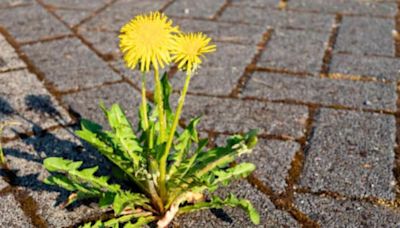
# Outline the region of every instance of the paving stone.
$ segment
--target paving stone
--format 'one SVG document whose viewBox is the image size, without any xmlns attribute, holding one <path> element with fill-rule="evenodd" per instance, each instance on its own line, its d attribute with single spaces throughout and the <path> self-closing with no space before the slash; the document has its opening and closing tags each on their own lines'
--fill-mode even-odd
<svg viewBox="0 0 400 228">
<path fill-rule="evenodd" d="M 116 60 L 122 58 L 122 53 L 120 52 L 119 45 L 119 40 L 118 36 L 119 34 L 115 32 L 107 32 L 93 31 L 79 30 L 79 32 L 84 38 L 86 40 L 92 44 L 94 48 L 104 56 L 105 56 L 111 60 Z"/>
<path fill-rule="evenodd" d="M 318 221 L 321 227 L 400 227 L 400 214 L 398 210 L 387 207 L 377 206 L 364 202 L 360 202 L 349 200 L 337 200 L 330 198 L 321 196 L 321 197 L 308 194 L 295 194 L 295 200 L 296 206 L 305 213 L 312 219 Z"/>
<path fill-rule="evenodd" d="M 208 55 L 207 58 L 196 73 L 191 80 L 189 91 L 197 93 L 203 93 L 211 95 L 226 95 L 230 94 L 237 84 L 239 79 L 243 74 L 247 65 L 249 64 L 256 53 L 256 47 L 244 46 L 245 45 L 227 44 L 217 43 L 217 51 Z M 180 90 L 184 83 L 186 77 L 184 72 L 180 72 L 172 78 L 172 83 L 174 88 Z"/>
<path fill-rule="evenodd" d="M 291 71 L 315 73 L 320 71 L 324 54 L 324 52 L 329 35 L 328 33 L 320 33 L 309 31 L 287 30 L 275 30 L 262 55 L 258 63 L 258 66 L 265 67 L 286 69 Z"/>
<path fill-rule="evenodd" d="M 339 29 L 339 33 L 337 38 L 337 42 L 335 46 L 335 50 L 338 51 L 348 52 L 356 54 L 374 54 L 394 56 L 394 40 L 392 35 L 392 31 L 394 28 L 394 21 L 391 19 L 374 18 L 360 17 L 344 17 L 341 25 Z"/>
<path fill-rule="evenodd" d="M 23 5 L 27 5 L 32 3 L 35 1 L 33 0 L 2 0 L 0 3 L 0 8 L 6 8 L 15 7 Z"/>
<path fill-rule="evenodd" d="M 137 69 L 133 70 L 127 67 L 125 64 L 124 60 L 120 59 L 116 61 L 112 61 L 110 64 L 114 67 L 125 76 L 125 78 L 129 80 L 132 83 L 138 88 L 142 88 L 141 87 L 142 72 Z M 154 71 L 150 70 L 150 72 L 146 73 L 146 88 L 147 92 L 150 92 L 154 90 Z M 160 70 L 160 76 L 159 74 L 160 79 L 163 76 L 164 72 L 168 72 L 171 68 L 165 68 L 162 70 Z"/>
<path fill-rule="evenodd" d="M 221 21 L 225 21 L 237 23 L 255 24 L 260 25 L 273 27 L 275 28 L 284 27 L 300 29 L 313 30 L 330 31 L 332 26 L 334 23 L 334 15 L 326 15 L 303 12 L 283 11 L 270 9 L 249 7 L 237 6 L 231 6 L 226 9 L 218 20 Z"/>
<path fill-rule="evenodd" d="M 130 21 L 133 17 L 139 14 L 146 13 L 159 10 L 168 2 L 164 0 L 154 0 L 150 1 L 136 0 L 120 0 L 108 7 L 103 11 L 82 25 L 81 28 L 86 30 L 105 31 L 119 31 L 122 26 L 126 23 Z"/>
<path fill-rule="evenodd" d="M 396 104 L 397 96 L 395 83 L 384 83 L 366 82 L 346 80 L 337 80 L 325 78 L 305 77 L 298 77 L 272 73 L 256 72 L 252 76 L 245 88 L 243 94 L 244 97 L 262 97 L 272 101 L 287 100 L 293 101 L 315 103 L 334 106 L 337 105 L 355 108 L 359 108 L 383 110 L 396 111 Z"/>
<path fill-rule="evenodd" d="M 100 165 L 100 175 L 110 171 L 110 167 L 103 157 L 97 152 L 83 144 L 79 140 L 72 132 L 73 129 L 60 129 L 41 135 L 7 143 L 4 147 L 10 169 L 14 171 L 16 176 L 13 182 L 14 186 L 20 191 L 24 192 L 37 202 L 37 208 L 36 213 L 43 218 L 49 227 L 69 227 L 81 222 L 89 217 L 100 214 L 101 210 L 94 205 L 78 204 L 67 209 L 62 209 L 60 205 L 65 201 L 70 193 L 58 187 L 44 184 L 43 181 L 49 174 L 42 165 L 43 161 L 46 157 L 62 157 L 67 159 L 84 161 L 84 167 L 92 167 L 96 165 Z"/>
<path fill-rule="evenodd" d="M 83 1 L 79 0 L 44 0 L 43 2 L 47 5 L 57 8 L 57 7 L 75 9 L 95 10 L 101 7 L 110 2 L 112 1 L 110 0 L 87 0 Z"/>
<path fill-rule="evenodd" d="M 260 102 L 256 101 L 232 99 L 223 99 L 210 97 L 194 96 L 189 95 L 186 100 L 183 112 L 183 117 L 188 120 L 198 116 L 203 116 L 199 125 L 199 129 L 210 130 L 221 132 L 237 133 L 247 131 L 251 129 L 259 129 L 260 134 L 282 135 L 290 137 L 299 138 L 303 136 L 304 130 L 304 125 L 308 115 L 308 111 L 306 107 L 302 106 L 271 103 Z"/>
<path fill-rule="evenodd" d="M 0 36 L 0 51 L 1 49 L 0 58 L 0 72 L 15 69 L 26 67 L 25 63 L 20 59 L 14 49 L 5 39 L 1 34 Z"/>
<path fill-rule="evenodd" d="M 141 102 L 141 98 L 139 93 L 132 87 L 125 83 L 119 83 L 117 84 L 109 85 L 80 92 L 72 94 L 67 95 L 63 97 L 63 102 L 68 105 L 75 112 L 79 114 L 84 118 L 89 119 L 98 123 L 104 126 L 108 126 L 105 119 L 104 114 L 100 108 L 99 104 L 102 100 L 106 106 L 106 107 L 110 107 L 112 104 L 116 103 L 120 104 L 123 109 L 128 117 L 132 121 L 131 123 L 135 126 L 137 121 L 137 117 L 139 110 L 139 106 Z"/>
<path fill-rule="evenodd" d="M 246 182 L 242 181 L 236 181 L 228 187 L 218 190 L 215 194 L 223 198 L 227 197 L 227 193 L 231 192 L 240 198 L 244 198 L 250 200 L 254 206 L 259 212 L 261 217 L 259 226 L 255 226 L 249 219 L 246 213 L 244 213 L 240 208 L 232 208 L 226 207 L 221 210 L 205 210 L 180 216 L 176 220 L 180 227 L 236 227 L 301 227 L 287 212 L 285 212 L 278 210 L 269 199 L 268 197 L 259 192 Z"/>
<path fill-rule="evenodd" d="M 254 172 L 255 176 L 265 184 L 271 187 L 273 191 L 279 194 L 284 193 L 286 186 L 286 180 L 288 176 L 288 173 L 291 167 L 291 163 L 293 159 L 295 154 L 300 148 L 300 144 L 292 141 L 268 140 L 259 138 L 256 146 L 251 154 L 242 155 L 242 156 L 238 158 L 238 162 L 250 162 L 256 165 L 256 169 Z M 216 142 L 217 146 L 222 146 L 226 145 L 227 136 L 218 136 Z"/>
<path fill-rule="evenodd" d="M 395 198 L 394 186 L 396 181 L 393 175 L 394 154 L 396 125 L 394 116 L 374 113 L 362 113 L 350 111 L 341 111 L 337 110 L 321 109 L 317 115 L 313 127 L 313 132 L 310 142 L 310 146 L 306 153 L 306 157 L 304 169 L 301 179 L 301 185 L 309 187 L 315 192 L 324 190 L 337 192 L 345 195 L 361 197 L 370 196 L 378 197 L 391 200 Z"/>
<path fill-rule="evenodd" d="M 12 194 L 9 194 L 5 195 L 0 195 L 0 211 L 1 219 L 0 217 L 1 226 L 4 227 L 20 227 L 33 228 L 34 226 L 31 222 L 29 218 L 27 218 L 21 208 L 19 208 L 20 205 L 16 200 Z"/>
<path fill-rule="evenodd" d="M 31 132 L 35 132 L 57 125 L 70 123 L 71 120 L 68 114 L 48 92 L 41 83 L 37 80 L 36 76 L 30 73 L 26 70 L 19 70 L 0 74 L 0 121 L 10 122 L 15 121 L 19 122 L 21 125 L 10 127 L 6 127 L 3 133 L 3 137 L 12 137 L 16 135 L 16 133 Z"/>
<path fill-rule="evenodd" d="M 54 11 L 61 19 L 62 20 L 68 24 L 68 26 L 72 27 L 78 24 L 83 20 L 89 16 L 90 16 L 92 12 L 87 10 L 81 10 L 63 9 L 55 9 Z"/>
<path fill-rule="evenodd" d="M 165 11 L 166 14 L 169 15 L 189 17 L 195 17 L 212 18 L 224 4 L 226 0 L 204 0 L 200 1 L 182 0 L 177 0 L 168 7 Z"/>
<path fill-rule="evenodd" d="M 244 6 L 259 7 L 278 7 L 279 5 L 280 0 L 234 0 L 230 1 L 232 5 Z"/>
<path fill-rule="evenodd" d="M 376 57 L 372 56 L 368 57 L 364 57 L 349 55 L 335 54 L 332 59 L 330 67 L 330 72 L 350 75 L 374 77 L 380 80 L 391 80 L 396 81 L 400 79 L 400 61 L 394 58 Z"/>
<path fill-rule="evenodd" d="M 355 14 L 359 14 L 375 16 L 386 16 L 391 17 L 395 16 L 397 10 L 397 6 L 395 2 L 370 1 L 350 0 L 333 0 L 329 1 L 321 0 L 296 0 L 298 1 L 293 1 L 288 4 L 288 9 L 298 9 L 307 11 L 311 11 L 321 13 L 334 13 Z"/>
<path fill-rule="evenodd" d="M 120 79 L 120 76 L 116 73 L 93 52 L 76 38 L 69 39 L 64 39 L 24 46 L 22 49 L 33 62 L 38 67 L 40 71 L 44 73 L 47 80 L 51 82 L 56 88 L 56 89 L 61 91 L 81 89 L 100 85 L 106 82 L 115 81 Z"/>
<path fill-rule="evenodd" d="M 70 34 L 71 32 L 64 25 L 51 15 L 44 10 L 40 5 L 34 4 L 30 6 L 10 8 L 0 9 L 0 20 L 5 29 L 7 29 L 10 33 L 17 41 L 22 42 L 33 41 L 46 38 L 57 36 Z"/>
</svg>

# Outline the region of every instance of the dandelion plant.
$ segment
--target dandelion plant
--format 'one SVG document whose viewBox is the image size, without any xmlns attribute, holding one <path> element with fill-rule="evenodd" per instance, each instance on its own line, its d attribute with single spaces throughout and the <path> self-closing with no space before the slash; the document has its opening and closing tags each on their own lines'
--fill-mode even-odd
<svg viewBox="0 0 400 228">
<path fill-rule="evenodd" d="M 105 130 L 99 125 L 87 119 L 81 119 L 81 130 L 75 131 L 78 136 L 92 145 L 113 164 L 118 172 L 105 176 L 94 175 L 99 167 L 81 168 L 83 161 L 72 161 L 56 157 L 47 158 L 44 162 L 46 169 L 54 174 L 44 181 L 49 184 L 57 185 L 72 192 L 66 203 L 68 205 L 78 200 L 88 198 L 98 198 L 100 207 L 112 208 L 115 218 L 110 220 L 84 224 L 85 227 L 136 227 L 154 222 L 160 227 L 166 227 L 176 215 L 209 208 L 220 208 L 224 206 L 239 207 L 245 210 L 253 223 L 259 224 L 259 214 L 248 200 L 239 199 L 232 194 L 224 199 L 211 195 L 218 187 L 228 184 L 231 180 L 249 175 L 256 167 L 250 163 L 231 164 L 240 155 L 251 152 L 257 141 L 256 132 L 252 131 L 244 135 L 231 136 L 224 147 L 207 148 L 208 140 L 200 138 L 196 128 L 200 120 L 198 117 L 194 118 L 185 126 L 179 125 L 182 111 L 191 77 L 201 63 L 204 55 L 215 51 L 216 47 L 207 36 L 201 33 L 182 33 L 163 13 L 154 12 L 137 16 L 121 28 L 120 45 L 127 67 L 134 69 L 138 68 L 142 72 L 141 85 L 141 104 L 139 108 L 139 122 L 131 124 L 118 104 L 109 107 L 101 106 L 112 130 Z M 159 71 L 173 63 L 181 70 L 186 72 L 186 78 L 175 111 L 170 104 L 171 85 L 165 72 L 161 78 Z M 146 76 L 150 71 L 154 71 L 154 105 L 150 105 L 146 98 Z M 124 175 L 115 175 L 120 172 Z"/>
</svg>

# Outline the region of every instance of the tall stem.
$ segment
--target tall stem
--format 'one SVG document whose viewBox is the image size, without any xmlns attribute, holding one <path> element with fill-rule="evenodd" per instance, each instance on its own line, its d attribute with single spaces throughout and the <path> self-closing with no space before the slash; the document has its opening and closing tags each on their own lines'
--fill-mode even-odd
<svg viewBox="0 0 400 228">
<path fill-rule="evenodd" d="M 186 95 L 189 85 L 191 77 L 192 72 L 191 71 L 187 71 L 186 79 L 179 99 L 178 104 L 173 122 L 164 152 L 161 158 L 160 165 L 160 186 L 162 190 L 161 192 L 163 192 L 163 188 L 165 191 L 166 185 L 165 187 L 166 171 L 166 167 L 168 155 L 171 148 L 177 126 L 179 122 L 180 117 L 184 103 Z"/>
<path fill-rule="evenodd" d="M 155 90 L 155 99 L 157 106 L 158 113 L 159 119 L 160 130 L 160 134 L 159 136 L 161 140 L 159 141 L 164 142 L 165 140 L 165 133 L 166 135 L 165 128 L 165 123 L 166 125 L 164 113 L 162 96 L 161 83 L 159 77 L 159 73 L 158 69 L 154 69 Z"/>
<path fill-rule="evenodd" d="M 143 124 L 144 131 L 147 132 L 149 127 L 148 119 L 147 108 L 146 91 L 146 76 L 145 72 L 143 72 L 142 77 L 141 91 L 142 95 L 142 111 L 143 109 L 142 118 L 144 119 Z"/>
</svg>

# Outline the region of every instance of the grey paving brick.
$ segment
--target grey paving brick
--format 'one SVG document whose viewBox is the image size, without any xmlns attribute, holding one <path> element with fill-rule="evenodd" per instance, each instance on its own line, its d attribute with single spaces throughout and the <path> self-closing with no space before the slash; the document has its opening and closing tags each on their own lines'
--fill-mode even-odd
<svg viewBox="0 0 400 228">
<path fill-rule="evenodd" d="M 278 0 L 232 0 L 231 3 L 233 5 L 243 6 L 260 7 L 276 7 L 278 6 L 280 1 Z"/>
<path fill-rule="evenodd" d="M 88 31 L 80 29 L 79 32 L 83 37 L 86 40 L 92 44 L 94 48 L 104 56 L 105 56 L 111 60 L 116 60 L 122 58 L 122 54 L 120 51 L 119 46 L 119 42 L 118 33 L 114 32 Z"/>
<path fill-rule="evenodd" d="M 16 40 L 20 42 L 24 42 L 37 40 L 56 36 L 70 34 L 70 31 L 64 25 L 51 15 L 44 10 L 40 5 L 34 4 L 30 6 L 10 8 L 0 9 L 0 20 L 5 29 L 7 29 Z"/>
<path fill-rule="evenodd" d="M 139 110 L 139 106 L 141 101 L 140 94 L 130 86 L 125 83 L 119 83 L 117 84 L 109 85 L 80 92 L 72 94 L 67 95 L 63 97 L 63 102 L 67 105 L 74 111 L 81 115 L 82 117 L 99 123 L 103 126 L 108 126 L 105 119 L 104 114 L 99 107 L 100 100 L 105 103 L 106 107 L 110 107 L 112 104 L 116 103 L 120 104 L 125 111 L 126 115 L 132 120 L 132 124 L 136 126 L 137 117 Z"/>
<path fill-rule="evenodd" d="M 191 80 L 189 91 L 192 92 L 217 95 L 226 95 L 230 94 L 237 84 L 238 81 L 245 71 L 246 66 L 249 64 L 256 53 L 257 49 L 253 46 L 248 46 L 232 44 L 227 44 L 217 43 L 217 51 L 208 55 L 207 58 L 196 73 Z M 181 90 L 185 80 L 185 73 L 180 72 L 172 78 L 172 83 L 175 89 Z"/>
<path fill-rule="evenodd" d="M 19 208 L 20 204 L 16 200 L 12 194 L 9 194 L 5 195 L 0 195 L 0 213 L 1 217 L 0 218 L 0 222 L 2 227 L 22 227 L 33 228 L 34 226 L 31 222 L 29 218 L 27 218 L 21 208 Z"/>
<path fill-rule="evenodd" d="M 146 13 L 150 11 L 156 11 L 161 9 L 168 2 L 164 0 L 141 1 L 143 0 L 122 0 L 116 2 L 100 13 L 87 22 L 83 24 L 81 28 L 86 30 L 107 31 L 119 31 L 122 26 L 126 23 L 130 21 L 133 17 L 139 14 Z"/>
<path fill-rule="evenodd" d="M 83 1 L 79 0 L 44 0 L 43 2 L 47 5 L 57 8 L 58 7 L 64 8 L 77 9 L 94 10 L 99 8 L 112 1 L 110 0 L 87 0 Z"/>
<path fill-rule="evenodd" d="M 242 181 L 236 181 L 228 187 L 218 190 L 215 194 L 223 198 L 226 197 L 230 191 L 238 197 L 250 200 L 257 210 L 259 211 L 261 219 L 260 225 L 256 226 L 250 222 L 247 215 L 240 208 L 232 208 L 226 207 L 222 210 L 206 210 L 194 213 L 183 215 L 177 218 L 176 220 L 180 227 L 205 227 L 209 228 L 214 227 L 281 227 L 285 226 L 292 227 L 301 227 L 287 212 L 285 212 L 278 210 L 269 199 L 269 198 L 256 190 L 246 182 Z"/>
<path fill-rule="evenodd" d="M 261 134 L 284 135 L 290 137 L 299 138 L 303 136 L 304 129 L 304 125 L 308 115 L 308 111 L 306 107 L 302 106 L 271 103 L 245 100 L 231 99 L 224 99 L 199 96 L 188 96 L 185 105 L 183 113 L 183 117 L 188 120 L 198 116 L 203 116 L 199 125 L 199 129 L 212 130 L 218 132 L 228 132 L 235 133 L 257 128 Z"/>
<path fill-rule="evenodd" d="M 387 207 L 373 205 L 368 203 L 349 200 L 337 200 L 330 198 L 321 196 L 321 197 L 308 194 L 296 194 L 295 201 L 297 207 L 311 218 L 319 222 L 322 227 L 400 227 L 400 214 L 398 210 Z"/>
<path fill-rule="evenodd" d="M 264 26 L 277 27 L 285 27 L 301 29 L 312 30 L 330 31 L 332 26 L 334 23 L 334 15 L 327 15 L 302 12 L 285 11 L 261 8 L 248 7 L 238 6 L 231 6 L 226 9 L 218 20 L 221 21 L 225 21 L 239 23 L 255 24 Z M 254 1 L 248 1 L 251 2 L 256 2 Z"/>
<path fill-rule="evenodd" d="M 138 69 L 133 70 L 127 67 L 126 66 L 124 60 L 120 59 L 119 60 L 110 62 L 110 64 L 123 74 L 125 77 L 127 79 L 132 83 L 138 88 L 141 88 L 141 84 L 142 74 Z M 146 73 L 146 88 L 147 92 L 152 92 L 154 89 L 154 71 L 150 70 L 150 72 Z M 167 72 L 171 69 L 167 67 L 161 70 L 160 69 L 160 74 L 159 76 L 161 80 L 161 78 L 165 72 Z"/>
<path fill-rule="evenodd" d="M 61 19 L 63 21 L 68 24 L 69 27 L 72 27 L 78 24 L 83 20 L 89 16 L 90 16 L 92 12 L 87 10 L 81 10 L 63 9 L 55 9 L 54 11 Z"/>
<path fill-rule="evenodd" d="M 32 3 L 35 1 L 33 0 L 2 0 L 0 3 L 0 8 L 6 8 L 15 7 L 23 5 L 27 5 Z"/>
<path fill-rule="evenodd" d="M 246 97 L 261 97 L 270 100 L 286 100 L 302 102 L 307 102 L 333 106 L 337 105 L 355 108 L 360 108 L 396 111 L 396 104 L 397 96 L 395 83 L 384 83 L 366 82 L 346 80 L 337 80 L 325 78 L 305 77 L 298 77 L 272 73 L 256 72 L 252 76 L 245 88 L 243 94 Z"/>
<path fill-rule="evenodd" d="M 288 9 L 298 9 L 308 11 L 312 11 L 322 13 L 336 13 L 355 14 L 359 14 L 377 16 L 394 16 L 396 13 L 397 7 L 395 2 L 370 1 L 348 0 L 333 0 L 329 1 L 321 0 L 296 0 L 298 1 L 293 1 L 288 4 Z"/>
<path fill-rule="evenodd" d="M 394 56 L 394 40 L 392 35 L 392 31 L 394 28 L 394 20 L 390 19 L 359 17 L 344 17 L 340 27 L 335 48 L 336 51 L 350 52 L 356 54 L 376 54 Z"/>
<path fill-rule="evenodd" d="M 14 49 L 5 39 L 1 34 L 0 36 L 0 51 L 1 49 L 0 58 L 0 72 L 15 69 L 26 67 L 25 63 L 20 59 Z"/>
<path fill-rule="evenodd" d="M 21 140 L 10 142 L 5 145 L 5 152 L 7 155 L 10 169 L 14 171 L 16 176 L 13 182 L 14 186 L 20 191 L 26 192 L 31 198 L 37 202 L 37 208 L 36 213 L 43 218 L 50 227 L 67 227 L 75 225 L 92 216 L 99 215 L 102 211 L 92 204 L 78 204 L 67 209 L 63 209 L 60 205 L 65 201 L 70 193 L 58 187 L 44 184 L 43 181 L 49 174 L 42 165 L 43 161 L 46 157 L 63 157 L 67 159 L 84 161 L 84 167 L 91 167 L 96 165 L 100 165 L 100 175 L 110 171 L 110 167 L 98 153 L 82 144 L 72 132 L 72 129 L 60 129 L 40 136 L 32 137 Z"/>
<path fill-rule="evenodd" d="M 48 92 L 41 83 L 37 80 L 36 76 L 25 70 L 0 73 L 0 121 L 18 121 L 21 125 L 10 127 L 6 127 L 3 133 L 3 137 L 13 137 L 16 133 L 31 132 L 36 132 L 41 129 L 45 129 L 56 125 L 70 123 L 71 120 L 67 113 Z"/>
<path fill-rule="evenodd" d="M 364 57 L 349 55 L 335 54 L 332 59 L 330 69 L 330 73 L 337 73 L 351 75 L 360 76 L 364 76 L 373 77 L 380 80 L 391 80 L 396 81 L 400 79 L 400 61 L 394 58 L 376 57 L 372 56 L 368 57 Z"/>
<path fill-rule="evenodd" d="M 372 113 L 362 113 L 350 111 L 341 111 L 337 110 L 321 109 L 317 115 L 313 127 L 313 132 L 310 142 L 309 150 L 306 151 L 306 157 L 304 169 L 301 179 L 301 185 L 310 187 L 312 191 L 328 190 L 351 196 L 356 196 L 360 197 L 371 196 L 393 200 L 395 197 L 394 189 L 395 181 L 393 174 L 395 135 L 395 120 L 394 116 Z"/>
<path fill-rule="evenodd" d="M 259 138 L 258 143 L 251 154 L 247 154 L 240 157 L 238 159 L 239 162 L 250 162 L 256 165 L 256 169 L 254 172 L 255 176 L 265 184 L 271 187 L 273 191 L 279 194 L 284 192 L 286 187 L 286 181 L 291 164 L 295 154 L 300 148 L 300 144 L 292 141 L 269 140 Z M 216 144 L 223 147 L 226 143 L 227 136 L 218 136 L 216 142 Z"/>
<path fill-rule="evenodd" d="M 45 75 L 46 79 L 54 85 L 56 89 L 62 91 L 92 87 L 107 82 L 119 80 L 120 76 L 116 73 L 92 51 L 75 38 L 71 38 L 41 43 L 37 43 L 32 45 L 25 45 L 22 49 L 32 61 Z"/>
<path fill-rule="evenodd" d="M 279 68 L 283 68 L 291 71 L 304 72 L 309 72 L 314 73 L 319 72 L 322 64 L 322 59 L 324 55 L 324 51 L 329 37 L 328 33 L 320 33 L 309 31 L 287 30 L 275 30 L 270 40 L 257 65 L 262 67 Z"/>
<path fill-rule="evenodd" d="M 212 18 L 224 4 L 226 0 L 204 0 L 200 1 L 182 0 L 177 0 L 167 8 L 165 12 L 167 15 L 184 16 L 189 17 L 193 17 Z"/>
</svg>

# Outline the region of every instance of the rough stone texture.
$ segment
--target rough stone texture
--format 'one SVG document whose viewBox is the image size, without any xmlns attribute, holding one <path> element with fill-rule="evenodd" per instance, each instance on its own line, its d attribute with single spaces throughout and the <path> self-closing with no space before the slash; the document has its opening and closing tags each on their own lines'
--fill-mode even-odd
<svg viewBox="0 0 400 228">
<path fill-rule="evenodd" d="M 246 182 L 242 181 L 232 182 L 229 188 L 224 188 L 217 191 L 214 195 L 224 198 L 228 196 L 228 191 L 240 198 L 244 198 L 250 200 L 254 206 L 260 213 L 261 221 L 259 227 L 280 227 L 284 226 L 293 227 L 301 227 L 287 212 L 279 211 L 266 196 L 259 192 Z M 209 228 L 214 227 L 257 227 L 251 223 L 246 213 L 244 213 L 240 208 L 229 208 L 227 207 L 222 210 L 206 210 L 181 216 L 176 219 L 180 226 L 181 227 L 205 227 Z"/>
<path fill-rule="evenodd" d="M 41 83 L 37 80 L 36 76 L 30 73 L 26 70 L 19 70 L 0 74 L 0 121 L 10 122 L 12 121 L 16 121 L 20 123 L 20 125 L 10 127 L 6 127 L 3 133 L 3 137 L 13 137 L 16 133 L 37 132 L 50 127 L 58 125 L 63 125 L 70 122 L 71 120 L 67 113 L 48 92 Z"/>
<path fill-rule="evenodd" d="M 321 13 L 335 13 L 354 14 L 358 14 L 376 16 L 394 16 L 396 13 L 396 2 L 369 1 L 351 0 L 333 0 L 329 1 L 321 0 L 297 0 L 289 3 L 288 6 L 289 9 L 294 9 L 318 12 Z"/>
<path fill-rule="evenodd" d="M 177 0 L 168 7 L 165 12 L 167 15 L 171 15 L 189 17 L 201 17 L 211 19 L 225 3 L 225 0 L 204 0 L 200 1 L 182 0 Z"/>
<path fill-rule="evenodd" d="M 75 26 L 80 23 L 80 22 L 86 18 L 91 15 L 91 11 L 85 10 L 81 10 L 63 9 L 56 9 L 55 12 L 61 19 L 67 23 L 69 27 L 71 27 Z"/>
<path fill-rule="evenodd" d="M 119 59 L 123 56 L 122 55 L 119 48 L 119 42 L 118 33 L 114 32 L 89 31 L 83 30 L 79 30 L 79 32 L 83 37 L 86 40 L 93 45 L 94 48 L 105 57 L 110 60 L 115 59 Z"/>
<path fill-rule="evenodd" d="M 231 3 L 233 5 L 237 5 L 241 6 L 246 5 L 244 6 L 261 7 L 277 7 L 279 4 L 279 0 L 232 0 Z"/>
<path fill-rule="evenodd" d="M 394 28 L 394 20 L 390 19 L 355 17 L 344 17 L 341 26 L 340 26 L 335 49 L 337 51 L 349 52 L 355 54 L 374 54 L 394 56 L 394 40 L 392 36 L 392 31 Z"/>
<path fill-rule="evenodd" d="M 393 200 L 395 197 L 394 187 L 395 181 L 393 174 L 395 136 L 395 120 L 393 116 L 373 113 L 361 113 L 349 111 L 341 111 L 325 109 L 321 109 L 317 114 L 313 127 L 314 127 L 312 136 L 310 140 L 310 146 L 306 153 L 305 165 L 301 179 L 301 185 L 310 187 L 312 191 L 320 191 L 325 190 L 337 192 L 347 195 L 360 197 L 371 196 Z"/>
<path fill-rule="evenodd" d="M 210 130 L 218 132 L 226 132 L 235 133 L 242 132 L 257 128 L 260 134 L 282 135 L 295 138 L 299 138 L 303 136 L 304 129 L 304 125 L 308 115 L 308 111 L 306 107 L 302 106 L 279 104 L 246 100 L 230 99 L 224 99 L 199 96 L 188 96 L 185 103 L 185 109 L 183 112 L 183 117 L 188 120 L 198 116 L 203 116 L 199 125 L 200 129 Z"/>
<path fill-rule="evenodd" d="M 238 162 L 250 162 L 256 165 L 256 169 L 253 174 L 266 185 L 272 188 L 272 190 L 279 194 L 284 193 L 286 186 L 286 179 L 288 176 L 289 169 L 291 168 L 291 164 L 295 154 L 300 148 L 300 144 L 292 141 L 269 140 L 259 138 L 258 143 L 251 154 L 242 155 L 238 160 Z M 219 146 L 224 146 L 226 143 L 227 136 L 218 136 L 215 143 Z"/>
<path fill-rule="evenodd" d="M 0 56 L 0 72 L 15 69 L 26 67 L 25 63 L 20 59 L 14 49 L 5 39 L 1 34 L 0 36 L 0 51 L 1 49 Z"/>
<path fill-rule="evenodd" d="M 48 223 L 49 227 L 65 227 L 74 225 L 92 216 L 102 212 L 94 206 L 83 204 L 79 204 L 69 210 L 60 208 L 60 204 L 67 199 L 69 192 L 55 186 L 50 186 L 43 183 L 43 180 L 49 175 L 42 165 L 43 161 L 46 157 L 62 157 L 67 159 L 84 161 L 85 167 L 91 167 L 95 165 L 103 164 L 100 170 L 104 173 L 110 171 L 109 167 L 96 151 L 85 148 L 72 132 L 72 129 L 60 129 L 46 134 L 12 142 L 4 145 L 7 156 L 10 169 L 14 170 L 16 177 L 14 180 L 14 185 L 38 203 L 36 213 L 44 219 Z"/>
<path fill-rule="evenodd" d="M 258 63 L 258 66 L 262 67 L 277 68 L 284 68 L 291 71 L 304 72 L 310 72 L 312 73 L 319 72 L 322 64 L 322 59 L 324 55 L 324 52 L 329 35 L 328 33 L 320 33 L 309 31 L 287 30 L 275 30 L 269 42 Z"/>
<path fill-rule="evenodd" d="M 71 33 L 64 25 L 51 15 L 44 9 L 40 6 L 36 4 L 27 6 L 10 8 L 0 9 L 0 17 L 1 25 L 5 27 L 17 41 L 24 42 L 37 40 L 61 35 L 66 35 Z"/>
<path fill-rule="evenodd" d="M 336 73 L 352 75 L 358 75 L 362 76 L 373 77 L 380 80 L 391 80 L 396 81 L 400 79 L 400 60 L 394 58 L 376 57 L 372 56 L 368 57 L 362 57 L 349 55 L 335 54 L 332 59 L 330 70 L 331 73 Z"/>
<path fill-rule="evenodd" d="M 95 10 L 112 1 L 110 0 L 85 0 L 84 4 L 81 3 L 84 3 L 80 0 L 43 0 L 43 2 L 47 5 L 57 8 L 59 7 L 64 8 L 76 9 L 87 10 Z"/>
<path fill-rule="evenodd" d="M 304 12 L 300 12 L 284 11 L 269 9 L 248 7 L 238 6 L 233 6 L 227 8 L 222 15 L 218 20 L 238 23 L 255 24 L 265 27 L 269 26 L 274 28 L 279 27 L 295 28 L 300 29 L 313 30 L 330 31 L 332 26 L 334 22 L 334 15 L 323 15 Z"/>
<path fill-rule="evenodd" d="M 80 114 L 84 118 L 89 119 L 102 125 L 103 126 L 108 126 L 104 115 L 99 106 L 99 104 L 102 100 L 106 106 L 106 107 L 110 107 L 112 104 L 116 103 L 120 104 L 123 109 L 130 120 L 132 120 L 132 123 L 136 123 L 137 119 L 137 115 L 139 111 L 139 107 L 141 99 L 139 93 L 135 91 L 132 87 L 125 83 L 116 84 L 105 86 L 67 95 L 63 97 L 63 102 L 71 108 L 75 112 Z"/>
<path fill-rule="evenodd" d="M 318 221 L 321 227 L 400 227 L 400 214 L 398 210 L 382 206 L 377 206 L 367 203 L 348 200 L 336 200 L 331 198 L 314 196 L 309 194 L 296 194 L 296 206 L 314 220 Z"/>
<path fill-rule="evenodd" d="M 395 111 L 397 98 L 396 91 L 396 84 L 392 83 L 388 84 L 384 83 L 364 82 L 345 80 L 333 80 L 325 78 L 303 77 L 296 77 L 280 74 L 256 72 L 252 76 L 243 92 L 243 96 L 248 97 L 263 97 L 272 101 L 284 100 L 315 103 L 334 106 L 336 105 L 357 108 L 373 109 Z"/>
<path fill-rule="evenodd" d="M 23 5 L 25 5 L 33 3 L 34 0 L 2 0 L 0 3 L 0 8 L 6 8 L 15 7 Z"/>
<path fill-rule="evenodd" d="M 34 226 L 31 222 L 29 218 L 26 217 L 23 211 L 19 208 L 19 204 L 11 193 L 6 195 L 0 195 L 0 204 L 1 226 L 4 227 L 20 227 L 33 228 Z"/>
<path fill-rule="evenodd" d="M 54 85 L 56 89 L 61 91 L 72 90 L 91 87 L 103 84 L 105 82 L 116 81 L 121 79 L 120 76 L 110 69 L 108 65 L 102 61 L 98 56 L 87 47 L 83 45 L 78 39 L 74 38 L 72 39 L 64 39 L 24 46 L 22 50 L 26 53 L 29 58 L 37 65 L 40 71 L 44 73 L 46 79 Z"/>
<path fill-rule="evenodd" d="M 200 68 L 192 78 L 189 90 L 190 92 L 211 94 L 216 95 L 229 95 L 238 83 L 238 81 L 245 71 L 246 66 L 250 63 L 257 50 L 254 47 L 234 44 L 226 44 L 218 43 L 216 52 L 209 55 Z M 184 72 L 178 72 L 174 77 L 172 81 L 173 87 L 178 90 L 182 88 L 186 77 Z"/>
</svg>

